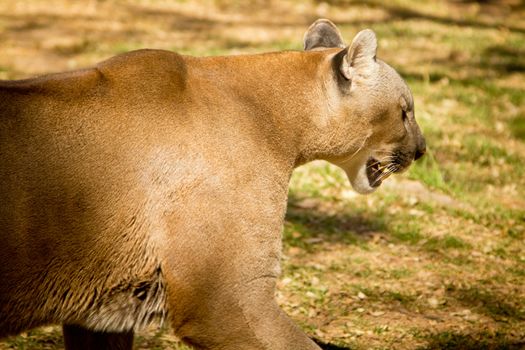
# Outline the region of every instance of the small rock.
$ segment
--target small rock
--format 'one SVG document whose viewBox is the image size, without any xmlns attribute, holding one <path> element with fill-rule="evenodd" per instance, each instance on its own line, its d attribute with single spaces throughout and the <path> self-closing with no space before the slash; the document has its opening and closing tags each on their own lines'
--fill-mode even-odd
<svg viewBox="0 0 525 350">
<path fill-rule="evenodd" d="M 298 247 L 290 247 L 288 250 L 288 254 L 291 256 L 295 256 L 300 254 L 302 253 L 302 249 Z"/>
<path fill-rule="evenodd" d="M 432 297 L 427 300 L 427 301 L 430 307 L 435 308 L 437 308 L 439 305 L 440 304 L 438 299 L 434 297 Z"/>
<path fill-rule="evenodd" d="M 418 198 L 414 196 L 410 196 L 408 199 L 408 204 L 412 206 L 415 206 L 419 201 L 419 199 Z"/>
<path fill-rule="evenodd" d="M 341 197 L 345 199 L 353 199 L 359 196 L 360 195 L 356 192 L 351 190 L 343 190 L 341 194 Z"/>
<path fill-rule="evenodd" d="M 467 317 L 471 315 L 471 310 L 467 309 L 465 309 L 461 310 L 462 311 L 452 313 L 453 316 L 456 316 Z"/>
<path fill-rule="evenodd" d="M 371 315 L 375 317 L 377 317 L 381 316 L 385 314 L 385 312 L 381 311 L 372 311 L 374 312 L 370 312 L 370 316 Z"/>
<path fill-rule="evenodd" d="M 419 217 L 423 216 L 425 213 L 424 211 L 416 209 L 410 209 L 408 212 L 408 213 L 410 216 Z"/>
<path fill-rule="evenodd" d="M 293 280 L 289 277 L 286 277 L 282 279 L 281 282 L 282 285 L 285 286 L 291 283 L 292 281 Z"/>
<path fill-rule="evenodd" d="M 357 295 L 358 298 L 362 300 L 366 299 L 367 297 L 364 293 L 360 291 Z"/>
<path fill-rule="evenodd" d="M 459 313 L 464 316 L 468 316 L 471 315 L 472 312 L 470 311 L 472 310 L 466 309 L 463 310 Z"/>
<path fill-rule="evenodd" d="M 304 199 L 295 203 L 296 206 L 300 208 L 308 209 L 312 209 L 318 206 L 318 200 L 316 200 L 311 198 L 307 198 L 305 199 Z"/>
<path fill-rule="evenodd" d="M 309 291 L 304 294 L 309 298 L 314 299 L 318 298 L 317 297 L 313 292 Z"/>
<path fill-rule="evenodd" d="M 483 247 L 483 250 L 482 248 L 483 253 L 487 254 L 491 252 L 492 252 L 493 248 L 489 245 L 487 245 Z"/>
</svg>

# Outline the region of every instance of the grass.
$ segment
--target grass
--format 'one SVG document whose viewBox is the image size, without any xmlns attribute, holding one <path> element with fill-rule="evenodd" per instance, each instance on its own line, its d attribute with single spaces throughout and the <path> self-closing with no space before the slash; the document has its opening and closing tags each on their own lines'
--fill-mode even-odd
<svg viewBox="0 0 525 350">
<path fill-rule="evenodd" d="M 1 348 L 24 350 L 39 349 L 50 349 L 63 348 L 63 342 L 61 330 L 60 328 L 45 327 L 43 328 L 32 330 L 10 338 L 4 344 L 0 345 Z"/>
<path fill-rule="evenodd" d="M 444 192 L 448 190 L 446 181 L 438 163 L 435 158 L 432 150 L 428 150 L 424 158 L 420 161 L 414 164 L 409 170 L 409 177 L 418 180 L 422 182 L 426 185 L 431 188 L 440 190 Z"/>
<path fill-rule="evenodd" d="M 448 251 L 452 249 L 466 249 L 470 247 L 468 243 L 465 243 L 462 239 L 452 236 L 448 235 L 442 238 L 433 237 L 427 240 L 423 245 L 426 250 L 431 251 Z"/>
<path fill-rule="evenodd" d="M 417 349 L 420 350 L 502 350 L 521 350 L 525 345 L 525 341 L 509 338 L 507 334 L 499 332 L 492 332 L 484 331 L 476 333 L 470 333 L 466 334 L 454 331 L 445 331 L 445 332 L 425 334 L 424 339 L 428 340 L 428 344 Z"/>
<path fill-rule="evenodd" d="M 344 173 L 328 163 L 314 162 L 296 170 L 291 180 L 289 206 L 283 233 L 283 271 L 276 298 L 286 312 L 326 349 L 520 349 L 525 347 L 525 94 L 525 8 L 520 1 L 459 1 L 359 0 L 248 2 L 225 0 L 166 1 L 158 0 L 108 0 L 104 1 L 30 0 L 16 6 L 1 1 L 0 78 L 9 79 L 87 66 L 118 53 L 145 47 L 167 49 L 194 55 L 218 55 L 301 49 L 303 32 L 316 17 L 334 19 L 348 43 L 364 27 L 375 29 L 380 43 L 378 56 L 396 68 L 413 90 L 417 119 L 427 139 L 428 153 L 406 173 L 391 178 L 372 196 L 359 196 L 351 191 Z M 0 342 L 0 349 L 63 349 L 59 327 L 44 327 Z M 149 328 L 136 336 L 136 349 L 188 349 L 167 329 Z"/>
<path fill-rule="evenodd" d="M 514 137 L 521 140 L 525 140 L 525 116 L 523 115 L 519 115 L 515 117 L 509 122 L 509 126 L 511 130 Z"/>
</svg>

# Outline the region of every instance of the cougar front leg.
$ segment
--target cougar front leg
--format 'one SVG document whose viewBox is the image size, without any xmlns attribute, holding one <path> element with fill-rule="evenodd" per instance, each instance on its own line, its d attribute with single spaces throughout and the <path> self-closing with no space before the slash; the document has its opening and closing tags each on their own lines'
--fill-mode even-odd
<svg viewBox="0 0 525 350">
<path fill-rule="evenodd" d="M 172 324 L 175 331 L 183 340 L 197 349 L 224 350 L 314 350 L 320 349 L 280 308 L 274 299 L 275 282 L 272 277 L 264 277 L 245 285 L 228 285 L 225 290 L 217 285 L 211 286 L 205 290 L 193 291 L 192 295 L 170 294 L 168 300 L 171 310 L 175 311 L 173 317 Z M 181 301 L 187 297 L 192 300 L 192 304 L 182 306 Z"/>
<path fill-rule="evenodd" d="M 63 331 L 65 346 L 65 350 L 131 350 L 133 345 L 133 331 L 118 333 L 92 331 L 77 325 L 69 325 L 65 324 L 63 327 Z"/>
<path fill-rule="evenodd" d="M 198 254 L 194 251 L 181 261 L 193 261 L 192 265 L 179 263 L 175 257 L 165 271 L 167 298 L 173 328 L 178 336 L 197 349 L 224 350 L 314 350 L 320 349 L 281 309 L 275 300 L 276 277 L 278 273 L 279 255 L 271 253 L 264 244 L 245 246 L 238 240 L 232 240 L 232 246 L 210 255 L 216 258 L 211 260 L 209 255 L 205 253 Z M 183 256 L 184 252 L 180 251 L 172 256 L 177 257 Z M 191 267 L 191 271 L 182 272 L 185 267 Z M 217 258 L 218 254 L 222 254 L 221 259 Z"/>
<path fill-rule="evenodd" d="M 236 183 L 220 189 L 212 188 L 204 193 L 218 193 L 214 200 L 206 202 L 205 208 L 194 205 L 201 202 L 196 197 L 178 209 L 171 211 L 165 226 L 167 230 L 159 249 L 166 286 L 169 315 L 175 334 L 198 349 L 215 350 L 321 350 L 282 310 L 275 300 L 276 279 L 280 272 L 280 261 L 282 246 L 281 230 L 286 204 L 286 187 L 271 183 L 266 187 L 265 179 L 272 178 L 276 172 L 265 174 L 260 170 L 258 179 L 262 182 L 250 181 L 242 188 Z"/>
</svg>

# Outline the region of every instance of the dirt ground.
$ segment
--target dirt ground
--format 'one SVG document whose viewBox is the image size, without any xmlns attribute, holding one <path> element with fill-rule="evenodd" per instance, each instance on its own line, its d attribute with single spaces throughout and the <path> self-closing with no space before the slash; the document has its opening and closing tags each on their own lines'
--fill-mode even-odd
<svg viewBox="0 0 525 350">
<path fill-rule="evenodd" d="M 119 53 L 141 48 L 160 48 L 191 55 L 245 54 L 279 50 L 301 50 L 304 31 L 316 19 L 323 16 L 337 23 L 348 43 L 360 29 L 372 28 L 379 38 L 379 57 L 394 66 L 407 81 L 414 94 L 417 118 L 426 136 L 429 153 L 408 172 L 389 179 L 378 192 L 366 197 L 355 195 L 341 171 L 321 161 L 297 169 L 291 181 L 289 205 L 283 235 L 283 273 L 277 294 L 278 302 L 306 332 L 330 349 L 525 349 L 525 4 L 520 0 L 486 1 L 331 0 L 327 1 L 145 0 L 36 0 L 16 1 L 0 0 L 0 79 L 18 79 L 46 73 L 85 67 Z M 0 342 L 0 349 L 63 349 L 60 328 L 49 325 Z M 136 349 L 188 349 L 166 328 L 150 327 L 136 336 Z"/>
</svg>

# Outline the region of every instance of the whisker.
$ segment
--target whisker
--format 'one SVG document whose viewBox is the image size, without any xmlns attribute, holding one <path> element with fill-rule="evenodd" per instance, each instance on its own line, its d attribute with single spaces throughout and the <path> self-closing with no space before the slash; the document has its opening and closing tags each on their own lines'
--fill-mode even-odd
<svg viewBox="0 0 525 350">
<path fill-rule="evenodd" d="M 384 169 L 388 169 L 389 167 L 389 165 L 384 165 L 380 167 L 379 168 L 374 170 L 374 174 L 378 172 L 383 172 Z"/>
<path fill-rule="evenodd" d="M 381 162 L 379 161 L 377 161 L 369 165 L 367 165 L 367 169 L 373 167 L 378 164 L 381 165 Z"/>
<path fill-rule="evenodd" d="M 392 174 L 395 170 L 395 167 L 390 166 L 387 170 L 380 175 L 376 181 L 381 181 Z"/>
<path fill-rule="evenodd" d="M 364 147 L 367 141 L 371 135 L 371 133 L 369 133 L 365 138 L 357 150 L 345 160 L 341 161 L 340 165 L 343 165 L 351 161 L 355 155 L 359 153 Z"/>
<path fill-rule="evenodd" d="M 392 157 L 384 157 L 383 159 L 375 161 L 375 162 L 367 166 L 367 168 L 370 167 L 372 167 L 378 164 L 384 164 L 393 163 L 391 162 L 395 159 Z"/>
</svg>

